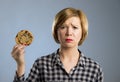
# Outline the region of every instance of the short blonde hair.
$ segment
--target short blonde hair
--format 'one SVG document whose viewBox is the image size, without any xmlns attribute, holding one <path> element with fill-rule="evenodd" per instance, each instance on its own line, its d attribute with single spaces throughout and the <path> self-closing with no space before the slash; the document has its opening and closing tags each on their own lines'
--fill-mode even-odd
<svg viewBox="0 0 120 82">
<path fill-rule="evenodd" d="M 88 34 L 88 21 L 86 15 L 80 10 L 73 8 L 66 8 L 57 13 L 54 19 L 52 27 L 52 32 L 54 39 L 58 44 L 59 42 L 57 32 L 58 28 L 69 18 L 72 17 L 76 16 L 74 17 L 79 17 L 80 18 L 80 22 L 82 30 L 82 35 L 81 39 L 78 44 L 79 45 L 81 45 L 84 41 L 86 38 Z"/>
</svg>

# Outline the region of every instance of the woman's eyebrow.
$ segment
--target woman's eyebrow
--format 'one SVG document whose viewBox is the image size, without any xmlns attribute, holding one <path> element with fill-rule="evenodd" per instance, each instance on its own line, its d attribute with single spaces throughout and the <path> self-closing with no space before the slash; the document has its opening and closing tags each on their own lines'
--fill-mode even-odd
<svg viewBox="0 0 120 82">
<path fill-rule="evenodd" d="M 80 27 L 80 25 L 76 24 L 70 24 L 73 26 Z"/>
</svg>

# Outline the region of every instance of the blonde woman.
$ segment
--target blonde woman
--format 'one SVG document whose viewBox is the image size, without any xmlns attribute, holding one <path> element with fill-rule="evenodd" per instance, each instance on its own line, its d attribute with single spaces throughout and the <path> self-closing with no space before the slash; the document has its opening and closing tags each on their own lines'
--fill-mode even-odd
<svg viewBox="0 0 120 82">
<path fill-rule="evenodd" d="M 28 77 L 25 79 L 24 75 L 25 71 L 24 49 L 26 47 L 22 45 L 15 45 L 12 51 L 12 56 L 15 60 L 17 63 L 17 69 L 16 74 L 14 80 L 14 82 L 102 82 L 103 80 L 103 73 L 99 64 L 94 61 L 91 59 L 86 57 L 78 48 L 78 46 L 81 46 L 88 34 L 88 21 L 85 15 L 81 10 L 73 8 L 65 8 L 57 13 L 53 22 L 52 30 L 53 36 L 56 42 L 60 45 L 59 49 L 56 49 L 56 51 L 45 56 L 43 56 L 37 59 L 36 60 L 33 65 L 33 67 L 32 67 Z"/>
</svg>

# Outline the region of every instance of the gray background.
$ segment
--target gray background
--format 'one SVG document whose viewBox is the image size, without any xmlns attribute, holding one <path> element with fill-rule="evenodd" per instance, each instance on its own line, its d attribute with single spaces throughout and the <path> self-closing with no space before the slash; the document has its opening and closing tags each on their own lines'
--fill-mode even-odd
<svg viewBox="0 0 120 82">
<path fill-rule="evenodd" d="M 25 57 L 26 61 L 26 73 L 25 71 L 26 76 L 27 76 L 33 64 L 36 59 L 37 58 L 52 52 L 56 50 L 59 46 L 59 45 L 54 42 L 51 31 L 52 22 L 54 17 L 57 12 L 66 7 L 72 7 L 77 8 L 83 10 L 86 14 L 88 18 L 89 24 L 89 33 L 88 37 L 82 46 L 79 47 L 83 52 L 86 56 L 90 57 L 99 63 L 103 69 L 104 73 L 104 82 L 119 82 L 120 80 L 120 70 L 119 72 L 120 66 L 120 59 L 119 61 L 120 55 L 120 38 L 119 34 L 120 28 L 120 0 L 0 0 L 0 82 L 12 82 L 15 72 L 16 68 L 16 64 L 10 54 L 12 49 L 15 44 L 15 39 L 14 39 L 18 31 L 25 29 L 32 31 L 32 32 L 34 36 L 34 40 L 32 44 L 28 47 L 26 49 L 26 53 Z"/>
</svg>

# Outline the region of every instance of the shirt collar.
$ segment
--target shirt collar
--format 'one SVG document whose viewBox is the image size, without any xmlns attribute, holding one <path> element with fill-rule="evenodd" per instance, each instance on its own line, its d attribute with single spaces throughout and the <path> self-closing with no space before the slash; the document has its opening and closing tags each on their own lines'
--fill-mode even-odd
<svg viewBox="0 0 120 82">
<path fill-rule="evenodd" d="M 54 53 L 53 58 L 53 62 L 52 60 L 53 63 L 52 64 L 53 66 L 57 64 L 62 66 L 62 64 L 60 60 L 60 57 L 58 51 L 59 53 L 59 49 L 57 49 Z M 78 49 L 79 53 L 80 51 L 80 55 L 81 55 L 77 65 L 81 66 L 79 67 L 84 67 L 85 65 L 85 57 L 83 53 Z"/>
<path fill-rule="evenodd" d="M 85 57 L 83 53 L 82 52 L 79 60 L 78 63 L 79 66 L 84 67 L 85 65 Z"/>
<path fill-rule="evenodd" d="M 60 62 L 60 57 L 58 51 L 59 53 L 59 49 L 57 49 L 54 53 L 53 61 L 53 65 L 59 64 L 57 65 L 62 65 L 61 60 Z"/>
</svg>

